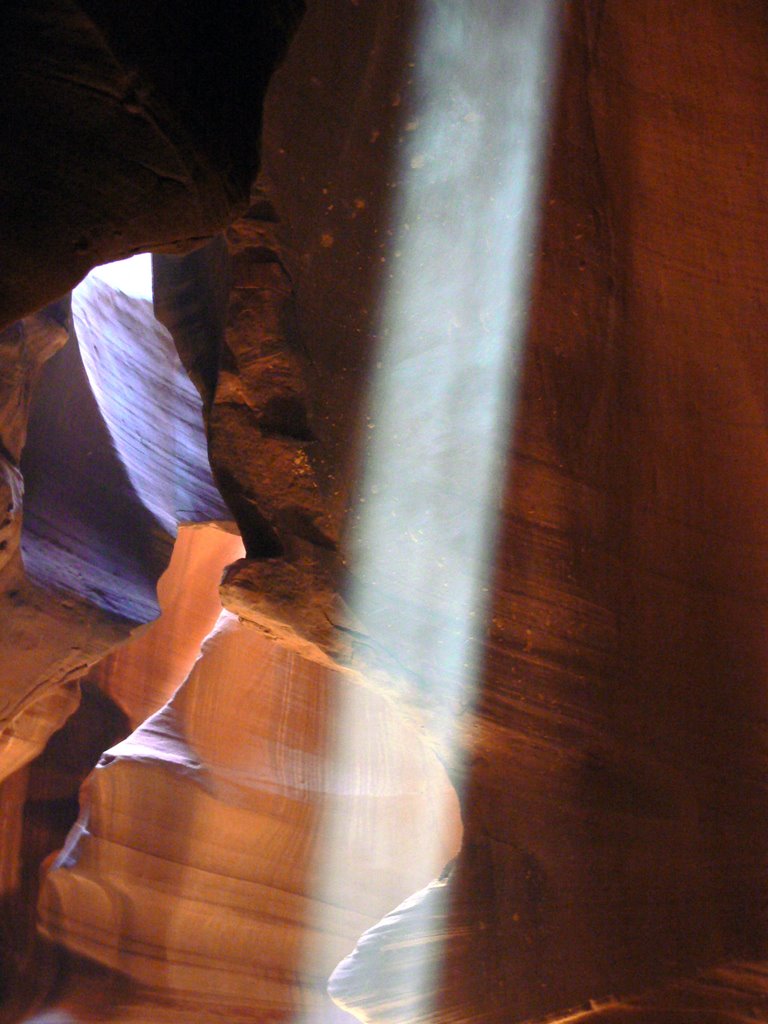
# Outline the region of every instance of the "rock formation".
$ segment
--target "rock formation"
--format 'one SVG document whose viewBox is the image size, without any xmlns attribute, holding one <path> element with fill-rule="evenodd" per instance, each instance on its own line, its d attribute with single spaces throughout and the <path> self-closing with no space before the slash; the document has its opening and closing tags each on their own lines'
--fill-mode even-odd
<svg viewBox="0 0 768 1024">
<path fill-rule="evenodd" d="M 155 593 L 178 523 L 236 520 L 246 552 L 225 575 L 219 624 L 192 661 L 218 610 L 213 579 L 234 550 L 206 556 L 205 598 L 182 607 L 195 586 L 170 572 L 160 622 L 92 671 L 85 693 L 100 685 L 128 714 L 134 731 L 106 753 L 83 787 L 79 821 L 47 868 L 38 912 L 44 933 L 84 960 L 61 953 L 59 984 L 38 1019 L 144 1021 L 239 1020 L 333 1020 L 325 983 L 344 1013 L 373 1024 L 507 1024 L 512 1020 L 768 1022 L 766 995 L 765 564 L 765 167 L 766 17 L 760 2 L 575 0 L 563 8 L 558 72 L 529 314 L 481 655 L 480 692 L 448 701 L 447 679 L 424 686 L 386 615 L 398 603 L 424 619 L 440 602 L 433 592 L 384 594 L 381 615 L 357 622 L 347 604 L 353 533 L 366 432 L 366 392 L 377 365 L 404 154 L 418 131 L 418 45 L 427 16 L 450 5 L 312 1 L 266 99 L 261 179 L 253 183 L 265 85 L 298 15 L 299 4 L 236 5 L 195 17 L 173 2 L 146 22 L 125 4 L 41 0 L 6 7 L 1 124 L 28 123 L 2 174 L 0 306 L 9 328 L 0 341 L 0 498 L 2 502 L 0 774 L 4 774 L 0 874 L 5 901 L 17 904 L 30 863 L 21 804 L 36 769 L 23 767 L 77 703 L 78 678 L 157 610 Z M 49 307 L 95 263 L 152 248 L 156 314 L 95 284 L 94 336 L 69 324 L 66 300 Z M 470 75 L 473 19 L 502 18 L 497 0 L 480 0 L 459 12 Z M 50 358 L 35 392 L 24 460 L 20 460 L 30 382 L 67 332 L 81 334 L 83 360 L 72 341 Z M 432 723 L 450 704 L 457 748 L 446 750 Z M 181 529 L 176 559 L 210 528 Z M 22 472 L 26 487 L 22 569 L 18 545 Z M 446 324 L 478 345 L 483 325 Z M 452 103 L 468 83 L 456 76 Z"/>
<path fill-rule="evenodd" d="M 77 678 L 135 628 L 157 614 L 155 584 L 170 554 L 171 534 L 179 521 L 210 520 L 229 516 L 210 477 L 199 403 L 169 340 L 152 316 L 150 298 L 124 294 L 103 281 L 89 279 L 75 300 L 75 323 L 91 372 L 87 376 L 65 308 L 53 308 L 6 332 L 5 352 L 13 371 L 6 374 L 3 445 L 7 500 L 4 581 L 0 597 L 7 609 L 7 627 L 2 635 L 4 695 L 0 720 L 3 730 L 2 776 L 32 758 L 77 705 Z M 28 400 L 41 362 L 59 348 L 37 390 L 29 427 L 27 421 Z M 19 546 L 22 497 L 20 454 L 25 440 L 23 570 Z M 134 347 L 134 337 L 148 347 Z"/>
<path fill-rule="evenodd" d="M 20 554 L 23 484 L 19 465 L 21 452 L 27 438 L 27 421 L 31 394 L 44 362 L 68 340 L 61 309 L 51 307 L 3 332 L 0 348 L 3 370 L 0 392 L 0 504 L 3 514 L 0 545 L 0 601 L 3 607 L 2 662 L 2 695 L 0 707 L 0 778 L 6 778 L 40 751 L 50 735 L 77 706 L 77 684 L 73 681 L 83 670 L 86 649 L 94 659 L 115 643 L 120 634 L 111 623 L 102 622 L 102 635 L 94 640 L 94 617 L 90 609 L 72 600 L 49 600 L 47 594 L 24 576 Z M 48 642 L 40 643 L 41 634 Z"/>
<path fill-rule="evenodd" d="M 151 248 L 182 252 L 215 235 L 247 201 L 250 182 L 257 168 L 261 103 L 271 71 L 283 51 L 303 7 L 301 0 L 273 0 L 255 5 L 228 4 L 226 11 L 190 8 L 179 0 L 159 6 L 147 0 L 139 4 L 94 0 L 14 0 L 3 6 L 3 52 L 2 124 L 22 127 L 5 146 L 0 197 L 4 268 L 0 306 L 0 326 L 4 326 L 54 300 L 78 282 L 92 267 Z"/>
<path fill-rule="evenodd" d="M 171 995 L 196 996 L 204 1010 L 208 1002 L 268 1014 L 322 1009 L 329 972 L 364 930 L 404 896 L 427 882 L 458 850 L 460 834 L 455 795 L 437 760 L 386 704 L 348 678 L 301 659 L 268 639 L 255 627 L 225 612 L 189 677 L 168 704 L 119 745 L 106 752 L 83 791 L 81 817 L 47 878 L 40 906 L 40 923 L 47 936 Z M 344 876 L 324 877 L 326 844 L 332 839 L 343 844 Z M 355 723 L 355 736 L 343 737 L 338 724 Z M 434 849 L 430 864 L 419 854 L 422 847 Z"/>
<path fill-rule="evenodd" d="M 217 586 L 225 567 L 243 554 L 242 542 L 237 534 L 213 525 L 180 527 L 167 571 L 159 579 L 157 588 L 161 614 L 155 621 L 93 667 L 86 678 L 111 697 L 127 716 L 133 726 L 137 727 L 166 704 L 186 678 L 199 655 L 202 643 L 213 628 L 222 610 Z"/>
</svg>

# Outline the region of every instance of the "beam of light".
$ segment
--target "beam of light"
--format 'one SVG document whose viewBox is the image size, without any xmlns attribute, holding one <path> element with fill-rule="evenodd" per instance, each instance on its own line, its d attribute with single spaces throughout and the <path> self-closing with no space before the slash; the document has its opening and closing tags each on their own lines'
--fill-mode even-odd
<svg viewBox="0 0 768 1024">
<path fill-rule="evenodd" d="M 380 309 L 378 361 L 371 387 L 362 477 L 349 538 L 350 586 L 346 599 L 354 614 L 378 642 L 390 647 L 416 680 L 417 700 L 427 712 L 432 739 L 458 777 L 462 767 L 457 745 L 457 711 L 471 707 L 477 687 L 491 565 L 528 305 L 539 192 L 560 4 L 538 0 L 423 0 L 420 7 L 410 119 L 402 138 L 394 183 L 397 197 L 389 273 Z M 390 1009 L 375 1020 L 404 1021 L 425 1019 L 435 963 L 414 964 L 403 991 L 390 994 Z M 350 993 L 361 982 L 348 980 L 360 966 L 352 957 L 337 970 L 330 989 L 336 1001 L 364 1020 L 370 1019 Z M 323 871 L 329 879 L 345 868 L 330 848 Z M 428 879 L 436 851 L 419 850 Z M 342 708 L 343 734 L 355 735 L 356 724 Z M 348 825 L 337 822 L 338 836 Z"/>
</svg>

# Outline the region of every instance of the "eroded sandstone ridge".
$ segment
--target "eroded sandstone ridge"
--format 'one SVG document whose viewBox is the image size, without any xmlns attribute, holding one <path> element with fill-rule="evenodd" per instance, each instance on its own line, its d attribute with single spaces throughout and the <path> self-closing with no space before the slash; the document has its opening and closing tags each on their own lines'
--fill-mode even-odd
<svg viewBox="0 0 768 1024">
<path fill-rule="evenodd" d="M 229 523 L 229 529 L 210 524 L 180 527 L 168 568 L 158 582 L 158 597 L 162 613 L 151 625 L 97 663 L 88 674 L 88 680 L 95 684 L 121 708 L 135 728 L 164 706 L 186 678 L 199 655 L 202 644 L 215 625 L 221 611 L 218 587 L 224 568 L 244 554 L 241 539 Z"/>
</svg>

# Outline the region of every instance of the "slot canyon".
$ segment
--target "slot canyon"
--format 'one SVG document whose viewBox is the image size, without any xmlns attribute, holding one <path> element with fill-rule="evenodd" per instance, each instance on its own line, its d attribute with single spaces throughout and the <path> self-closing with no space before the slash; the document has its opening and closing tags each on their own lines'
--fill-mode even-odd
<svg viewBox="0 0 768 1024">
<path fill-rule="evenodd" d="M 3 0 L 0 25 L 0 1024 L 768 1024 L 768 5 L 758 0 L 366 0 Z"/>
</svg>

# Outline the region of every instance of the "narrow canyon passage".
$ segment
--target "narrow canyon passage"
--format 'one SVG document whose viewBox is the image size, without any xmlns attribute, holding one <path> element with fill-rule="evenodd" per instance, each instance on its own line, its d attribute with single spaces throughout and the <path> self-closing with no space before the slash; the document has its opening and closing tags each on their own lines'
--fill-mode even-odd
<svg viewBox="0 0 768 1024">
<path fill-rule="evenodd" d="M 196 10 L 184 0 L 7 0 L 0 15 L 0 139 L 0 438 L 0 1024 L 349 1024 L 349 1013 L 365 1024 L 766 1024 L 768 1020 L 768 517 L 768 202 L 768 24 L 764 0 L 470 0 L 275 0 Z M 151 249 L 121 286 L 104 266 L 68 295 L 90 267 Z M 46 861 L 38 915 L 47 939 L 33 934 L 39 863 Z"/>
<path fill-rule="evenodd" d="M 432 751 L 389 703 L 323 657 L 310 661 L 222 608 L 217 586 L 226 565 L 242 556 L 243 546 L 232 523 L 181 525 L 169 565 L 158 584 L 160 617 L 91 669 L 82 684 L 86 692 L 101 692 L 119 707 L 136 731 L 105 753 L 81 791 L 79 819 L 60 853 L 44 873 L 39 908 L 41 933 L 66 949 L 52 1006 L 73 1021 L 89 1019 L 91 960 L 134 980 L 129 984 L 108 976 L 109 1019 L 126 1020 L 159 1003 L 170 1015 L 226 1006 L 231 1019 L 341 1021 L 347 1016 L 332 1005 L 325 991 L 332 970 L 364 933 L 395 905 L 434 878 L 459 851 L 461 827 L 456 794 Z M 155 327 L 133 314 L 149 300 L 135 278 L 125 283 L 117 267 L 96 271 L 74 299 L 75 322 L 88 376 L 121 459 L 145 505 L 161 517 L 191 499 L 164 488 L 163 479 L 179 480 L 174 446 L 165 446 L 160 464 L 152 447 L 141 441 L 142 422 L 132 425 L 130 416 L 149 412 L 149 425 L 162 432 L 167 384 L 155 373 L 145 379 L 142 403 L 129 382 L 149 363 L 140 354 Z M 108 336 L 111 363 L 94 364 Z"/>
</svg>

